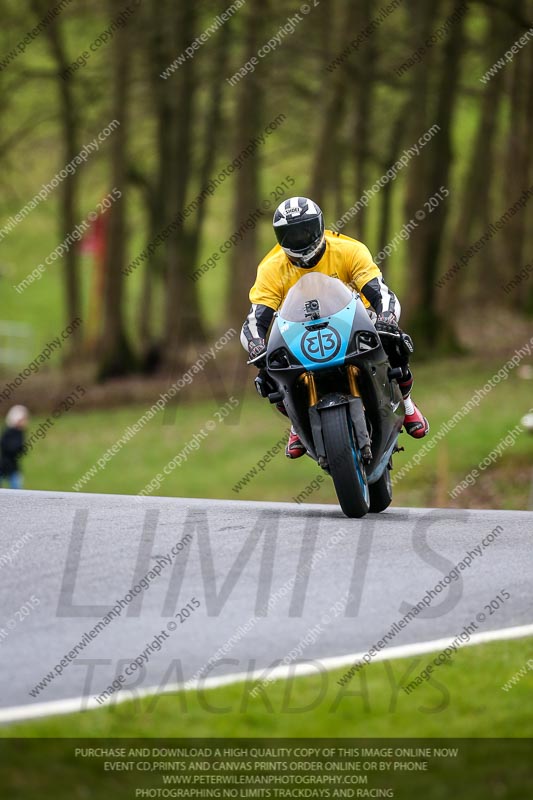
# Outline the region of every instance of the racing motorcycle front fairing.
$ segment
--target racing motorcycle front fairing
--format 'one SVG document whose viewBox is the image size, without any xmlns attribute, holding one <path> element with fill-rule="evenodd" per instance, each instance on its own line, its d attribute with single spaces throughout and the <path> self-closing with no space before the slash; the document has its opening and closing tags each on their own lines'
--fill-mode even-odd
<svg viewBox="0 0 533 800">
<path fill-rule="evenodd" d="M 277 387 L 281 398 L 296 431 L 311 456 L 325 467 L 326 456 L 321 432 L 320 411 L 335 405 L 345 405 L 349 409 L 358 448 L 366 454 L 368 483 L 379 480 L 391 457 L 404 417 L 403 401 L 396 381 L 389 378 L 390 365 L 378 335 L 362 301 L 339 280 L 319 273 L 306 274 L 291 290 L 274 319 L 267 349 L 267 372 Z"/>
</svg>

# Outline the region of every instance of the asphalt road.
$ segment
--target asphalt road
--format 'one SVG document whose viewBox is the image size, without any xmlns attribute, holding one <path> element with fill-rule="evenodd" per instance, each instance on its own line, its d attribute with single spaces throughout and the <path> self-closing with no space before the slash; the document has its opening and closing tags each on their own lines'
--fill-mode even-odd
<svg viewBox="0 0 533 800">
<path fill-rule="evenodd" d="M 361 520 L 347 520 L 336 506 L 301 505 L 77 494 L 0 491 L 0 663 L 1 709 L 61 699 L 99 695 L 119 674 L 125 678 L 120 686 L 160 687 L 206 673 L 211 677 L 268 667 L 297 648 L 291 659 L 318 660 L 367 650 L 425 594 L 444 581 L 429 607 L 394 635 L 392 646 L 456 636 L 481 613 L 486 617 L 477 630 L 486 631 L 533 623 L 533 512 L 395 509 Z M 120 614 L 95 634 L 96 624 L 120 598 L 124 604 Z M 449 576 L 453 567 L 479 545 L 480 551 L 455 580 Z M 144 651 L 150 660 L 126 679 L 123 671 Z M 30 693 L 49 671 L 55 678 L 32 697 Z M 126 604 L 126 594 L 142 578 L 145 587 Z M 504 591 L 510 594 L 492 611 L 484 607 Z M 88 643 L 70 662 L 67 655 L 80 640 Z M 173 616 L 189 604 L 189 615 Z M 160 575 L 149 572 L 159 562 Z M 218 662 L 206 671 L 210 657 Z"/>
</svg>

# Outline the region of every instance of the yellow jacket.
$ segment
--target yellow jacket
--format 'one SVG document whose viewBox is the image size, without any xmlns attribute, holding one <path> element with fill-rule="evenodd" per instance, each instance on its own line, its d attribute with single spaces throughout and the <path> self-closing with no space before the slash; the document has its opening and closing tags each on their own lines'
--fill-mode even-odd
<svg viewBox="0 0 533 800">
<path fill-rule="evenodd" d="M 250 340 L 265 337 L 275 311 L 279 310 L 288 292 L 303 275 L 312 272 L 319 272 L 339 279 L 352 289 L 360 293 L 366 308 L 372 305 L 377 313 L 386 310 L 391 310 L 398 320 L 402 309 L 396 297 L 383 281 L 381 271 L 374 262 L 368 248 L 362 243 L 350 237 L 330 230 L 325 230 L 326 248 L 324 255 L 315 267 L 308 269 L 294 266 L 279 244 L 275 245 L 259 264 L 256 279 L 249 295 L 252 307 L 241 332 L 241 343 L 246 350 Z"/>
<path fill-rule="evenodd" d="M 249 294 L 251 304 L 267 306 L 275 311 L 279 309 L 289 291 L 303 275 L 312 272 L 319 272 L 329 276 L 338 278 L 351 288 L 360 292 L 366 284 L 374 278 L 381 278 L 381 272 L 373 260 L 369 250 L 364 244 L 345 235 L 326 230 L 326 251 L 318 264 L 310 270 L 293 265 L 278 243 L 259 263 L 256 280 Z M 365 298 L 365 305 L 370 305 Z"/>
</svg>

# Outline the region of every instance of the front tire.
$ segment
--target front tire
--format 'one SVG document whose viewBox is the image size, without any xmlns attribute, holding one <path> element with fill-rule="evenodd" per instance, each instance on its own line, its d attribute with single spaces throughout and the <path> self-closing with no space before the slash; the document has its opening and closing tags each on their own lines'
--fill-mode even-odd
<svg viewBox="0 0 533 800">
<path fill-rule="evenodd" d="M 370 513 L 379 513 L 385 510 L 389 506 L 392 501 L 392 485 L 389 467 L 387 466 L 381 478 L 375 483 L 369 485 L 370 503 Z"/>
<path fill-rule="evenodd" d="M 344 514 L 350 518 L 361 518 L 368 513 L 370 506 L 370 494 L 363 462 L 356 444 L 351 421 L 348 416 L 348 410 L 346 406 L 336 406 L 331 408 L 325 409 L 321 412 L 322 430 L 329 470 L 333 480 L 339 503 Z"/>
</svg>

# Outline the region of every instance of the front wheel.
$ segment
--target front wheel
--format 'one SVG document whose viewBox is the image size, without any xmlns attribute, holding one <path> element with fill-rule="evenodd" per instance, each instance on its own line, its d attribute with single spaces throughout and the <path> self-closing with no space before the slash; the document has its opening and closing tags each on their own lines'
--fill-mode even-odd
<svg viewBox="0 0 533 800">
<path fill-rule="evenodd" d="M 346 406 L 336 406 L 331 408 L 325 409 L 321 412 L 322 430 L 329 470 L 332 477 L 341 509 L 348 518 L 361 518 L 368 513 L 370 506 L 370 494 L 363 462 L 355 440 L 352 424 Z"/>
</svg>

